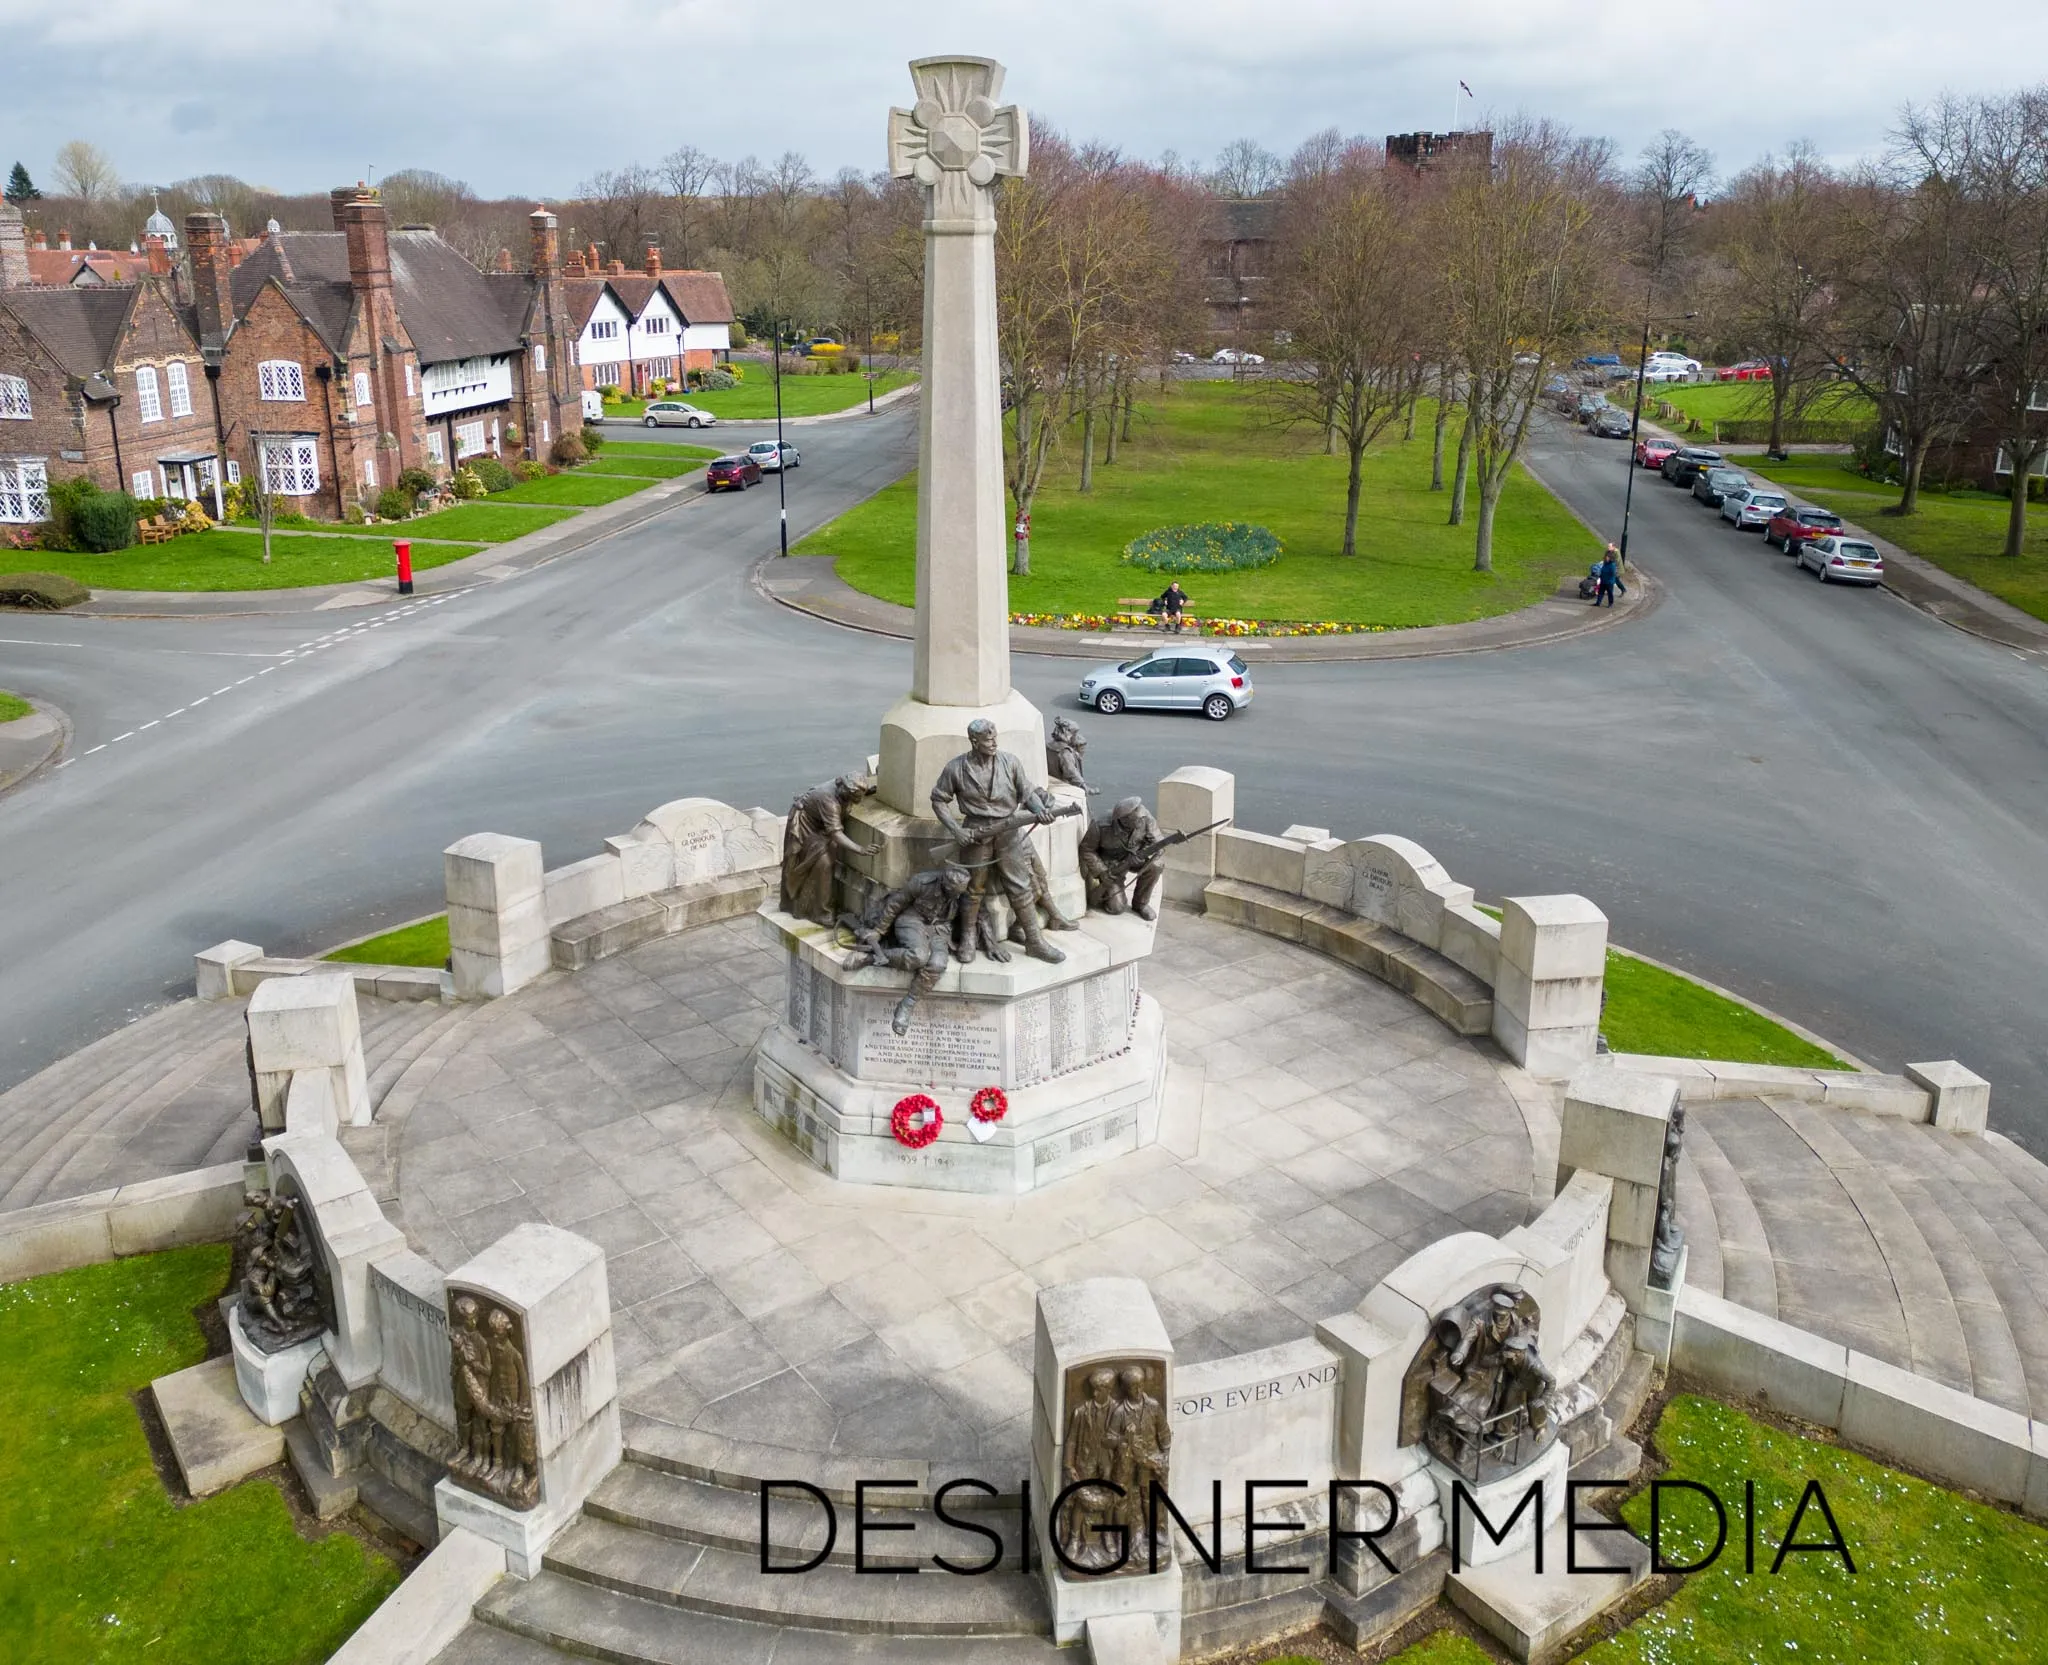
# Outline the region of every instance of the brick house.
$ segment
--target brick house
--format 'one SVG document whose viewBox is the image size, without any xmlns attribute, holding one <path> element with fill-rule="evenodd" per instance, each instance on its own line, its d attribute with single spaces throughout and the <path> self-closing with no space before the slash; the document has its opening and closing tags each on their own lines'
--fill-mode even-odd
<svg viewBox="0 0 2048 1665">
<path fill-rule="evenodd" d="M 166 250 L 153 244 L 134 282 L 38 287 L 30 284 L 19 215 L 0 211 L 0 523 L 31 524 L 46 518 L 48 484 L 82 474 L 140 497 L 194 498 L 211 495 L 220 451 L 212 386 L 187 311 L 178 296 Z"/>
<path fill-rule="evenodd" d="M 583 388 L 619 388 L 631 398 L 645 393 L 654 378 L 676 387 L 685 371 L 712 368 L 730 349 L 734 313 L 721 273 L 662 267 L 659 247 L 649 247 L 643 271 L 630 273 L 617 261 L 602 275 L 595 275 L 596 257 L 571 254 L 564 288 L 577 329 L 577 351 Z"/>
</svg>

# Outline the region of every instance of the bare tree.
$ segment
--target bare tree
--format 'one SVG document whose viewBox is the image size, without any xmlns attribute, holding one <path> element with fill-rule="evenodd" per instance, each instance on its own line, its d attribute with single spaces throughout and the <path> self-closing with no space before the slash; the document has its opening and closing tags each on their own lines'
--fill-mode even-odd
<svg viewBox="0 0 2048 1665">
<path fill-rule="evenodd" d="M 120 192 L 119 174 L 107 153 L 86 139 L 74 139 L 62 145 L 56 153 L 53 175 L 58 190 L 63 194 L 77 198 L 89 207 L 100 205 Z"/>
<path fill-rule="evenodd" d="M 1311 173 L 1288 184 L 1276 300 L 1294 342 L 1290 372 L 1266 384 L 1282 420 L 1319 429 L 1345 452 L 1348 468 L 1342 554 L 1356 555 L 1364 454 L 1411 403 L 1426 275 L 1414 262 L 1416 190 L 1409 179 L 1390 176 L 1366 153 L 1353 151 L 1335 171 Z"/>
<path fill-rule="evenodd" d="M 695 268 L 698 255 L 699 222 L 702 212 L 701 198 L 715 177 L 720 165 L 716 159 L 693 146 L 684 145 L 668 154 L 660 164 L 660 177 L 670 197 L 665 248 L 672 247 L 675 263 L 685 268 Z"/>
<path fill-rule="evenodd" d="M 660 183 L 652 171 L 636 162 L 618 169 L 602 171 L 582 183 L 577 189 L 578 209 L 595 231 L 595 238 L 607 256 L 635 266 L 641 258 L 654 223 L 661 196 Z"/>
<path fill-rule="evenodd" d="M 1467 424 L 1460 451 L 1468 449 L 1479 487 L 1475 570 L 1491 571 L 1495 512 L 1523 444 L 1546 365 L 1562 358 L 1612 315 L 1598 239 L 1599 209 L 1611 186 L 1605 146 L 1541 123 L 1515 126 L 1497 139 L 1491 169 L 1470 162 L 1454 170 L 1442 199 L 1448 343 L 1467 380 Z"/>
<path fill-rule="evenodd" d="M 1280 158 L 1250 138 L 1239 138 L 1223 146 L 1208 177 L 1210 187 L 1217 196 L 1233 199 L 1257 198 L 1277 190 L 1285 182 L 1286 170 Z"/>
</svg>

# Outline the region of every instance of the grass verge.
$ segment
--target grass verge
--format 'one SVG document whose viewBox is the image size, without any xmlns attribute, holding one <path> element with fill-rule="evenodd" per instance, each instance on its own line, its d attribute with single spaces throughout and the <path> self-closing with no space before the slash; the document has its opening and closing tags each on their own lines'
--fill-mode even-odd
<svg viewBox="0 0 2048 1665">
<path fill-rule="evenodd" d="M 379 528 L 376 539 L 341 535 L 274 537 L 272 562 L 263 564 L 261 534 L 237 529 L 218 529 L 183 535 L 167 543 L 101 554 L 37 551 L 37 559 L 44 569 L 63 573 L 95 589 L 198 592 L 271 590 L 352 582 L 395 576 L 390 528 Z M 414 546 L 414 569 L 425 570 L 477 553 L 476 543 Z M 406 523 L 406 527 L 424 537 L 425 520 Z"/>
<path fill-rule="evenodd" d="M 306 1665 L 326 1659 L 398 1583 L 398 1569 L 345 1533 L 304 1541 L 275 1485 L 251 1480 L 207 1499 L 176 1507 L 159 1481 L 132 1395 L 156 1377 L 201 1361 L 207 1348 L 191 1311 L 222 1293 L 231 1260 L 227 1245 L 206 1245 L 78 1269 L 0 1288 L 0 1529 L 0 1658 L 19 1661 L 139 1662 L 149 1665 Z"/>
<path fill-rule="evenodd" d="M 563 505 L 582 507 L 601 506 L 631 495 L 656 483 L 655 477 L 623 473 L 590 472 L 580 469 L 520 483 L 491 497 L 492 504 Z"/>
<path fill-rule="evenodd" d="M 503 502 L 508 493 L 501 493 L 491 500 L 463 503 L 402 523 L 407 533 L 415 538 L 454 538 L 489 544 L 509 541 L 571 517 L 577 511 L 573 508 Z M 420 545 L 415 545 L 416 567 Z"/>
<path fill-rule="evenodd" d="M 1462 1633 L 1448 1629 L 1441 1629 L 1430 1634 L 1389 1659 L 1386 1665 L 1496 1665 L 1495 1658 Z"/>
<path fill-rule="evenodd" d="M 1650 411 L 1660 399 L 1704 423 L 1719 421 L 1768 421 L 1771 413 L 1769 382 L 1653 384 L 1644 389 L 1645 410 Z M 1877 421 L 1875 405 L 1857 389 L 1845 385 L 1819 393 L 1803 412 L 1788 413 L 1788 421 L 1839 423 L 1869 428 Z M 1622 383 L 1614 401 L 1625 405 L 1633 402 L 1633 383 Z"/>
<path fill-rule="evenodd" d="M 0 723 L 8 723 L 33 714 L 34 707 L 27 701 L 5 690 L 0 690 Z"/>
<path fill-rule="evenodd" d="M 866 404 L 869 386 L 864 372 L 835 375 L 785 375 L 782 379 L 782 412 L 785 417 L 833 414 Z M 669 395 L 721 418 L 733 420 L 771 419 L 777 414 L 774 380 L 766 363 L 744 363 L 745 379 L 739 387 L 721 392 L 699 392 Z M 896 370 L 879 372 L 874 379 L 874 395 L 877 399 L 917 379 L 913 371 Z M 643 416 L 647 400 L 630 400 L 606 407 L 607 418 L 625 417 L 637 421 Z"/>
<path fill-rule="evenodd" d="M 644 448 L 648 451 L 658 450 L 663 454 L 656 456 L 638 452 L 619 454 L 616 448 L 607 447 L 603 455 L 582 466 L 578 473 L 585 475 L 638 477 L 650 480 L 668 479 L 695 473 L 709 460 L 725 453 L 701 447 L 664 446 Z"/>
<path fill-rule="evenodd" d="M 1033 511 L 1032 576 L 1010 579 L 1010 606 L 1015 612 L 1098 613 L 1112 610 L 1120 597 L 1156 594 L 1165 576 L 1121 562 L 1128 541 L 1159 526 L 1208 521 L 1250 521 L 1278 534 L 1286 552 L 1271 566 L 1244 572 L 1191 575 L 1183 580 L 1196 616 L 1338 621 L 1399 628 L 1457 622 L 1511 612 L 1553 594 L 1564 575 L 1582 573 L 1599 546 L 1561 504 L 1519 468 L 1506 489 L 1496 521 L 1494 572 L 1472 571 L 1473 525 L 1447 526 L 1448 495 L 1430 491 L 1430 415 L 1422 413 L 1416 441 L 1383 443 L 1365 461 L 1359 555 L 1340 554 L 1346 480 L 1344 459 L 1324 455 L 1313 436 L 1274 427 L 1259 392 L 1226 382 L 1181 382 L 1153 396 L 1114 466 L 1097 465 L 1092 492 L 1082 495 L 1072 453 L 1056 458 Z M 912 475 L 805 538 L 799 552 L 836 555 L 838 575 L 858 590 L 909 606 L 914 600 L 916 480 Z"/>
<path fill-rule="evenodd" d="M 384 933 L 323 956 L 326 961 L 363 964 L 441 968 L 447 964 L 450 953 L 448 916 L 444 913 Z"/>
<path fill-rule="evenodd" d="M 1694 1665 L 1789 1659 L 1808 1665 L 1850 1665 L 1910 1658 L 1918 1665 L 1980 1665 L 2048 1659 L 2048 1531 L 2015 1515 L 1916 1480 L 1839 1447 L 1780 1431 L 1716 1401 L 1681 1394 L 1669 1403 L 1658 1423 L 1654 1442 L 1670 1464 L 1664 1478 L 1694 1480 L 1723 1499 L 1729 1513 L 1727 1546 L 1711 1567 L 1686 1577 L 1672 1598 L 1580 1656 L 1589 1665 L 1644 1665 L 1672 1660 Z M 1775 1576 L 1768 1570 L 1810 1480 L 1818 1482 L 1856 1568 L 1853 1573 L 1833 1553 L 1792 1553 Z M 1665 1493 L 1659 1531 L 1665 1558 L 1686 1563 L 1704 1557 L 1714 1542 L 1712 1506 L 1695 1493 Z M 1756 1571 L 1744 1573 L 1743 1495 L 1748 1480 L 1756 1485 Z M 1646 1489 L 1624 1505 L 1623 1518 L 1641 1536 L 1649 1531 L 1650 1495 Z M 1797 1533 L 1802 1545 L 1826 1539 L 1828 1521 L 1810 1505 Z"/>
<path fill-rule="evenodd" d="M 2030 503 L 2024 553 L 2012 560 L 2002 554 L 2009 503 L 2005 497 L 1972 490 L 1945 492 L 1922 490 L 1917 514 L 1901 517 L 1886 512 L 1898 502 L 1898 489 L 1858 474 L 1839 457 L 1798 453 L 1784 461 L 1772 461 L 1756 453 L 1730 457 L 1734 465 L 1754 470 L 2041 620 L 2048 621 L 2048 503 Z"/>
</svg>

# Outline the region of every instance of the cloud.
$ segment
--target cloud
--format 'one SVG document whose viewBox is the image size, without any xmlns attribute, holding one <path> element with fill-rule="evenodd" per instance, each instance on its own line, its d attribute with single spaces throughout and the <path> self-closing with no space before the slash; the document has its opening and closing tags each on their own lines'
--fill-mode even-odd
<svg viewBox="0 0 2048 1665">
<path fill-rule="evenodd" d="M 30 161 L 77 133 L 95 139 L 132 178 L 232 172 L 284 189 L 319 190 L 373 167 L 425 166 L 469 181 L 480 193 L 563 195 L 593 172 L 691 144 L 722 157 L 802 151 L 821 172 L 881 166 L 884 108 L 908 100 L 907 58 L 969 48 L 1006 62 L 1009 97 L 1133 154 L 1209 158 L 1229 139 L 1247 135 L 1282 153 L 1326 125 L 1365 136 L 1538 113 L 1613 139 L 1625 159 L 1669 125 L 1701 139 L 1729 173 L 1801 136 L 1838 161 L 1876 151 L 1903 103 L 1955 92 L 2008 91 L 2027 65 L 2048 65 L 2048 10 L 1954 0 L 1931 28 L 1921 0 L 1720 0 L 1682 50 L 1638 0 L 1437 0 L 1425 8 L 1356 0 L 1299 0 L 1251 25 L 1241 0 L 986 0 L 870 0 L 855 11 L 830 0 L 780 0 L 761 52 L 735 52 L 736 20 L 759 21 L 727 0 L 500 0 L 488 18 L 411 1 L 99 0 L 86 7 L 0 0 L 0 33 L 11 53 L 0 149 Z M 153 85 L 219 94 L 162 103 L 132 97 L 112 65 L 149 63 Z"/>
</svg>

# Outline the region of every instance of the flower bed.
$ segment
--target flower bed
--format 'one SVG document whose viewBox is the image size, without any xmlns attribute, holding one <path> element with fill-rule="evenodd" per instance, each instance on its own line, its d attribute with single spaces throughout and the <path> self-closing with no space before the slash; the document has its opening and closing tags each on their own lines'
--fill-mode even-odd
<svg viewBox="0 0 2048 1665">
<path fill-rule="evenodd" d="M 1191 633 L 1238 637 L 1247 636 L 1291 637 L 1381 633 L 1401 627 L 1382 624 L 1304 620 L 1264 620 L 1229 618 L 1197 618 L 1189 615 L 1186 626 Z M 1097 631 L 1147 627 L 1158 622 L 1147 613 L 1121 612 L 1103 614 L 1011 613 L 1010 624 L 1055 629 Z"/>
<path fill-rule="evenodd" d="M 1212 522 L 1154 528 L 1127 543 L 1122 558 L 1125 564 L 1164 573 L 1211 573 L 1249 570 L 1270 565 L 1283 553 L 1280 539 L 1264 526 L 1237 522 Z"/>
</svg>

